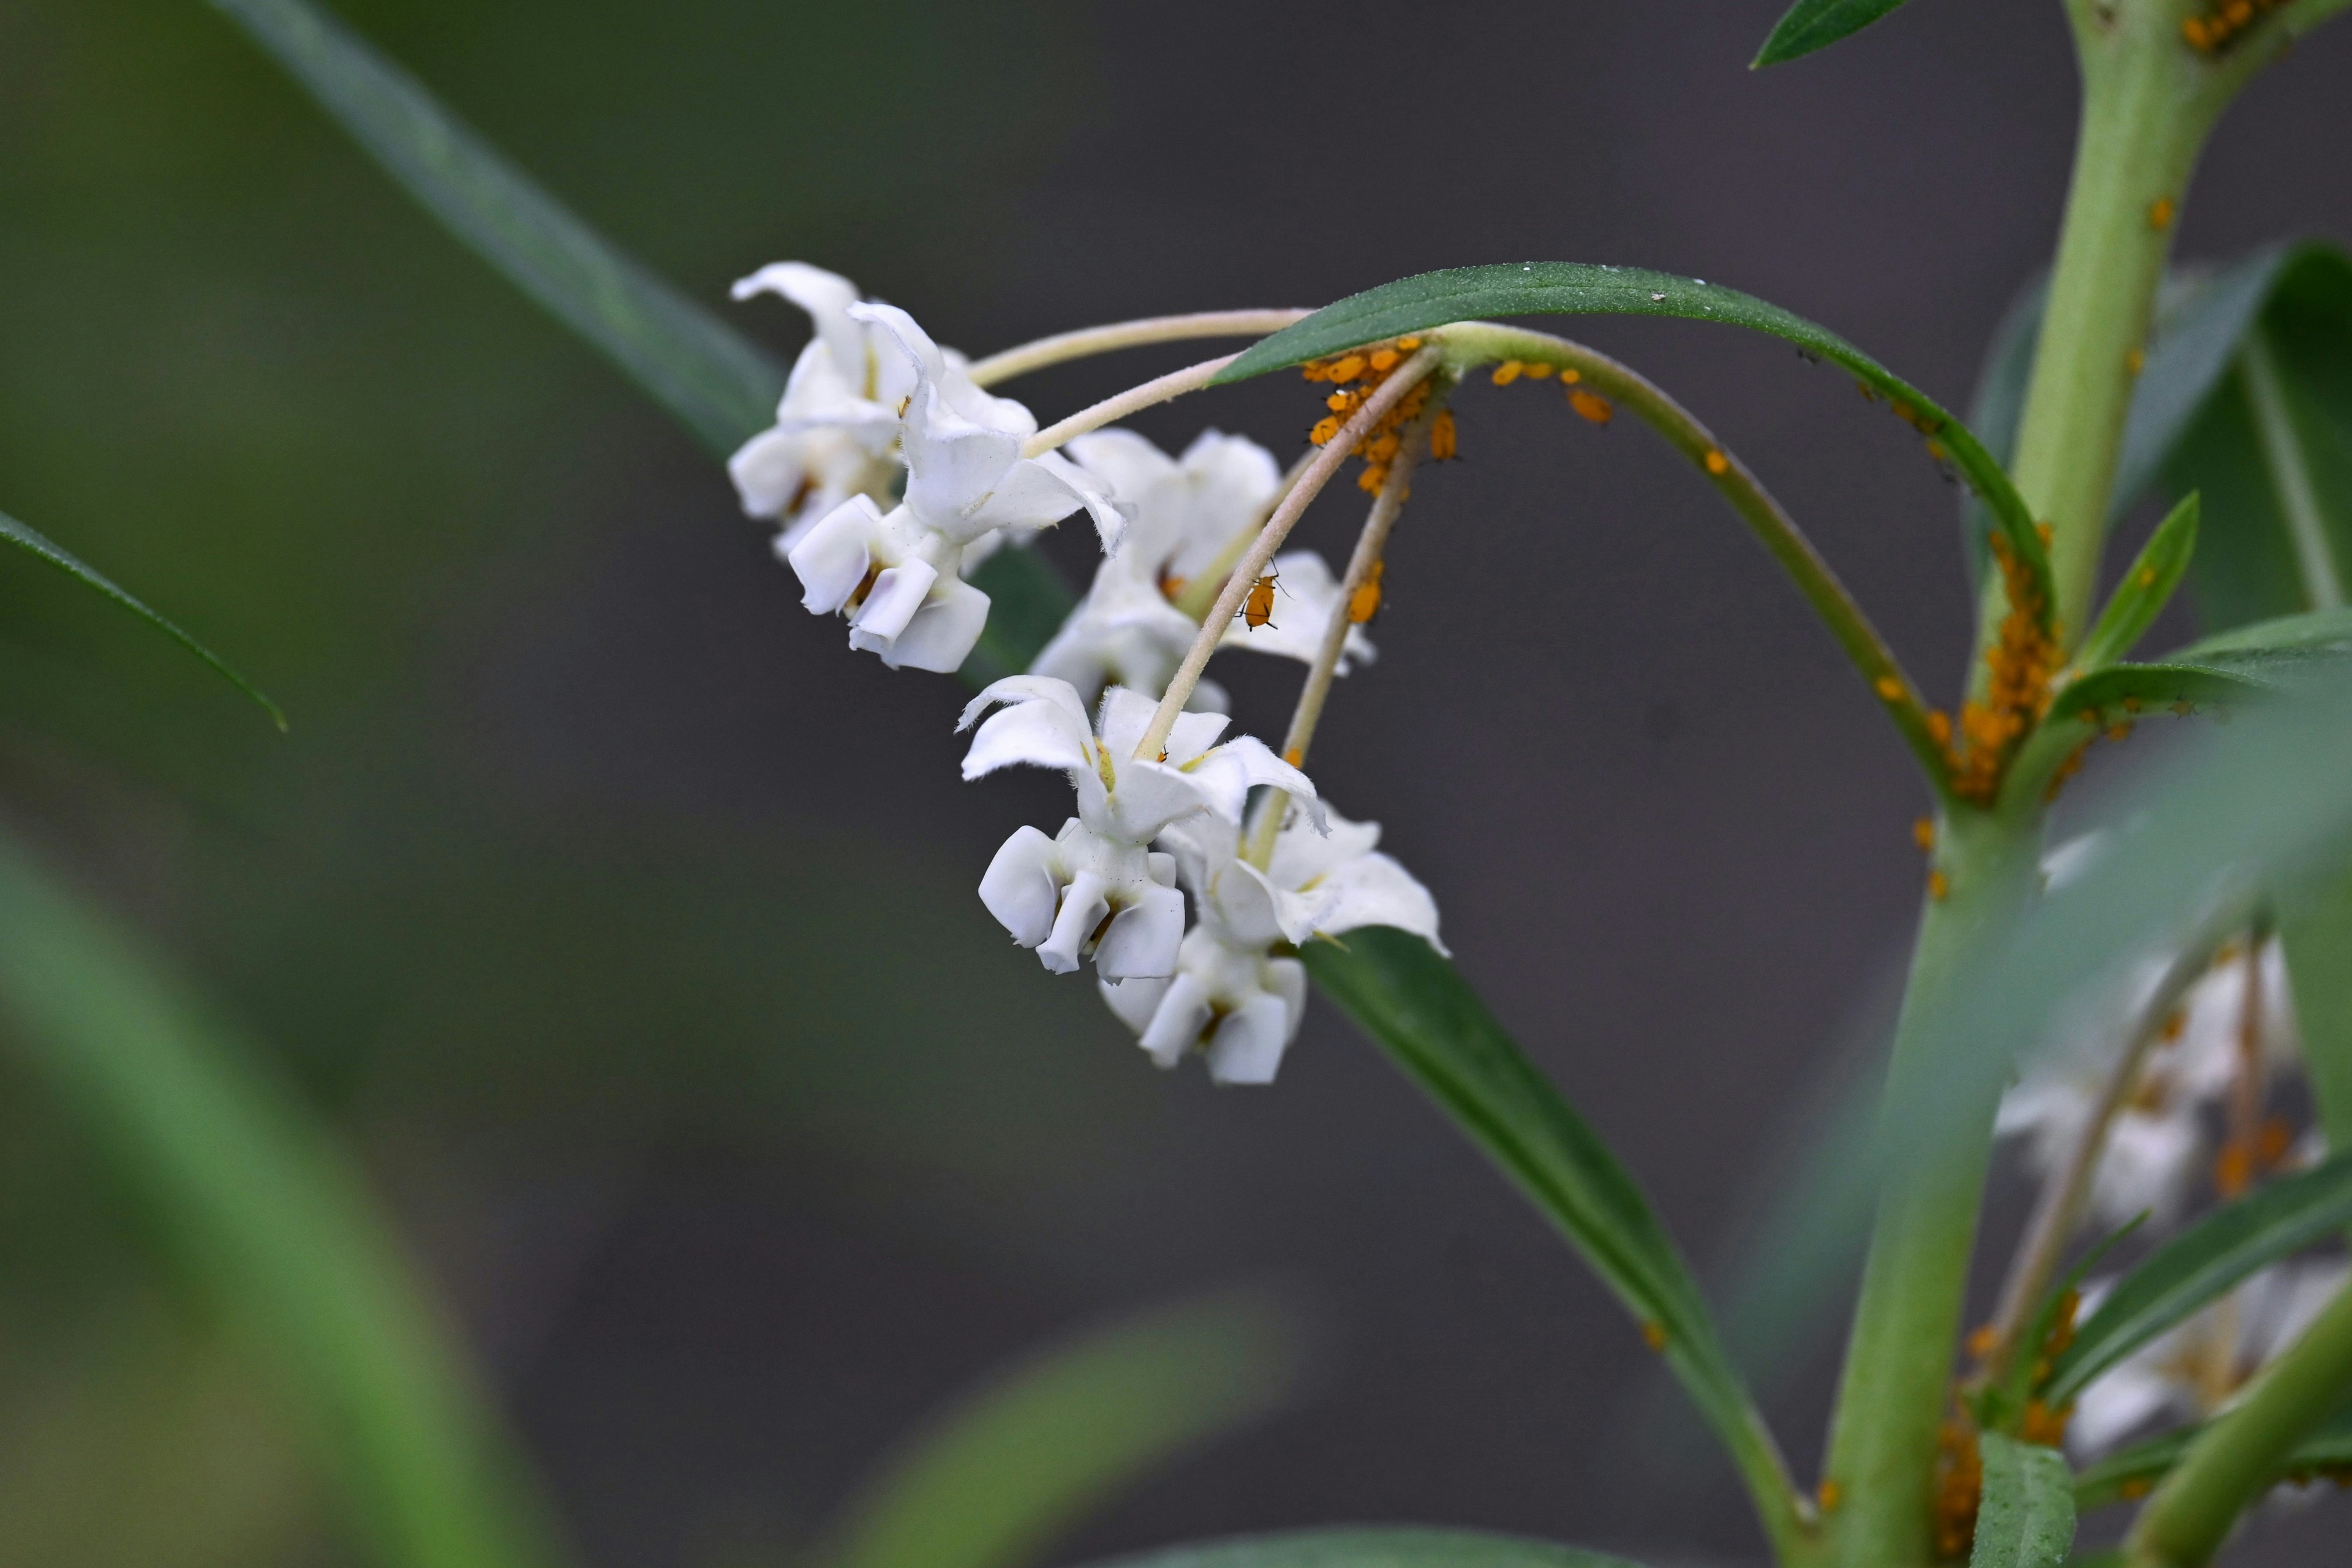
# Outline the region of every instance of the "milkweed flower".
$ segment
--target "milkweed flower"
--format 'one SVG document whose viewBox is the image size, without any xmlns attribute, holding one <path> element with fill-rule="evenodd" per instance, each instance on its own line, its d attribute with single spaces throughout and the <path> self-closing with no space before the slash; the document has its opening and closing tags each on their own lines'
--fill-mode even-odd
<svg viewBox="0 0 2352 1568">
<path fill-rule="evenodd" d="M 1113 981 L 1163 977 L 1174 973 L 1185 919 L 1173 857 L 1149 849 L 1151 841 L 1176 822 L 1208 816 L 1238 825 L 1250 789 L 1264 784 L 1293 795 L 1319 824 L 1312 783 L 1252 737 L 1218 742 L 1227 721 L 1223 714 L 1180 715 L 1159 761 L 1134 756 L 1157 704 L 1139 692 L 1116 686 L 1105 693 L 1094 722 L 1075 689 L 1064 680 L 1025 674 L 996 681 L 966 706 L 957 729 L 968 729 L 992 706 L 1001 709 L 980 725 L 961 767 L 967 781 L 1017 763 L 1059 769 L 1073 784 L 1078 811 L 1054 837 L 1024 825 L 999 848 L 980 885 L 981 900 L 1022 946 L 1035 949 L 1047 970 L 1068 973 L 1090 955 L 1101 978 Z"/>
<path fill-rule="evenodd" d="M 2112 1228 L 2147 1210 L 2159 1229 L 2174 1223 L 2209 1162 L 2208 1109 L 2223 1100 L 2247 1068 L 2240 1037 L 2247 1014 L 2247 968 L 2242 953 L 2215 964 L 2184 996 L 2165 1035 L 2149 1049 L 2134 1084 L 2109 1124 L 2095 1175 L 2085 1218 L 2103 1228 Z M 2123 1005 L 2098 1006 L 2058 1047 L 2032 1063 L 2002 1098 L 1996 1132 L 2027 1139 L 2026 1163 L 2045 1179 L 2062 1169 L 2073 1156 L 2127 1044 L 2131 1020 L 2141 1014 L 2166 965 L 2151 960 L 2126 984 Z M 2264 1080 L 2297 1058 L 2292 997 L 2278 944 L 2273 940 L 2260 952 L 2260 1060 L 2254 1067 Z"/>
<path fill-rule="evenodd" d="M 914 380 L 902 354 L 874 327 L 849 315 L 860 294 L 849 279 L 805 263 L 787 260 L 762 268 L 733 284 L 732 296 L 740 301 L 765 292 L 779 295 L 808 312 L 814 334 L 793 364 L 772 426 L 746 441 L 728 461 L 745 513 L 782 522 L 780 552 L 790 549 L 814 521 L 856 494 L 889 503 L 901 468 L 896 455 L 901 408 Z M 961 357 L 942 350 L 943 365 L 960 372 Z"/>
<path fill-rule="evenodd" d="M 1085 696 L 1111 684 L 1148 690 L 1165 688 L 1198 632 L 1198 624 L 1171 602 L 1187 583 L 1213 569 L 1239 537 L 1260 522 L 1282 487 L 1277 465 L 1265 447 L 1246 438 L 1207 430 L 1175 458 L 1131 430 L 1109 429 L 1080 436 L 1067 448 L 1076 462 L 1111 485 L 1120 502 L 1135 511 L 1119 548 L 1101 561 L 1087 595 L 1031 667 L 1031 672 L 1067 680 Z M 1276 622 L 1251 630 L 1237 621 L 1222 644 L 1313 661 L 1339 592 L 1322 558 L 1304 550 L 1278 556 L 1273 564 L 1285 597 Z M 1350 631 L 1346 654 L 1369 661 L 1373 649 L 1360 631 Z M 1213 685 L 1199 694 L 1195 707 L 1222 707 L 1222 694 Z"/>
<path fill-rule="evenodd" d="M 2085 1388 L 2077 1402 L 2068 1430 L 2068 1447 L 2082 1460 L 2101 1455 L 2160 1416 L 2202 1421 L 2231 1404 L 2259 1372 L 2294 1342 L 2315 1317 L 2352 1279 L 2352 1266 L 2339 1260 L 2298 1259 L 2283 1262 L 2252 1276 L 2234 1292 L 2141 1346 Z M 2115 1283 L 2106 1279 L 2085 1289 L 2082 1310 L 2088 1314 Z"/>
<path fill-rule="evenodd" d="M 1027 535 L 1084 508 L 1094 520 L 1106 549 L 1116 548 L 1128 519 L 1104 482 L 1055 452 L 1024 458 L 1021 447 L 1036 425 L 1024 406 L 984 393 L 949 365 L 938 346 L 902 310 L 884 305 L 850 304 L 844 312 L 852 322 L 880 329 L 910 374 L 898 438 L 908 468 L 904 500 L 887 514 L 868 493 L 855 494 L 814 524 L 785 553 L 804 588 L 803 605 L 814 613 L 841 612 L 850 617 L 852 647 L 877 652 L 889 667 L 950 672 L 961 667 L 985 626 L 990 599 L 961 577 L 969 552 L 992 534 Z"/>
<path fill-rule="evenodd" d="M 1381 826 L 1330 815 L 1320 824 L 1295 811 L 1285 823 L 1265 870 L 1240 858 L 1241 829 L 1226 817 L 1203 816 L 1177 822 L 1160 836 L 1193 900 L 1197 920 L 1180 945 L 1176 972 L 1168 980 L 1137 979 L 1100 985 L 1104 998 L 1160 1066 L 1171 1068 L 1192 1048 L 1204 1051 L 1212 1079 L 1219 1083 L 1270 1083 L 1303 1018 L 1307 978 L 1301 963 L 1275 949 L 1377 924 L 1397 927 L 1421 936 L 1444 953 L 1434 898 L 1399 862 L 1377 850 Z"/>
</svg>

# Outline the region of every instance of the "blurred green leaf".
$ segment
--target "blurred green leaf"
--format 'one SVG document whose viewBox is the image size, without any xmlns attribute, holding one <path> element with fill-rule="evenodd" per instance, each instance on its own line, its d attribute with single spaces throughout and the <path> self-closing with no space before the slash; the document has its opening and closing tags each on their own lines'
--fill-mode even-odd
<svg viewBox="0 0 2352 1568">
<path fill-rule="evenodd" d="M 2126 505 L 2158 474 L 2175 494 L 2198 489 L 2204 499 L 2202 539 L 2191 576 L 2202 621 L 2215 631 L 2293 612 L 2342 606 L 2352 581 L 2352 261 L 2330 246 L 2304 244 L 2264 252 L 2232 268 L 2201 289 L 2157 343 L 2136 401 L 2116 493 L 2118 506 Z"/>
<path fill-rule="evenodd" d="M 535 1568 L 557 1559 L 518 1462 L 363 1184 L 288 1094 L 257 1069 L 243 1047 L 181 994 L 131 942 L 52 880 L 15 845 L 0 838 L 0 1005 L 13 1052 L 106 1157 L 178 1265 L 308 1415 L 363 1536 L 381 1561 L 404 1568 Z"/>
<path fill-rule="evenodd" d="M 2352 877 L 2341 877 L 2283 902 L 2276 913 L 2305 1068 L 2320 1127 L 2329 1148 L 2352 1151 Z"/>
<path fill-rule="evenodd" d="M 2352 1152 L 2346 1152 L 2314 1170 L 2288 1177 L 2221 1208 L 2163 1247 L 2118 1282 L 2054 1363 L 2042 1397 L 2053 1407 L 2070 1402 L 2096 1378 L 2140 1346 L 2273 1263 L 2325 1238 L 2352 1221 Z"/>
<path fill-rule="evenodd" d="M 1304 1347 L 1302 1324 L 1283 1300 L 1263 1291 L 1234 1291 L 1202 1297 L 1141 1313 L 1043 1350 L 938 1416 L 864 1487 L 816 1560 L 833 1568 L 1002 1568 L 1032 1559 L 1064 1530 L 1126 1488 L 1214 1437 L 1263 1419 L 1288 1404 L 1298 1385 Z"/>
<path fill-rule="evenodd" d="M 1060 628 L 1077 599 L 1057 569 L 1034 548 L 1007 547 L 998 549 L 976 568 L 969 579 L 991 597 L 988 618 L 980 641 L 957 675 L 976 690 L 1006 675 L 1024 672 Z"/>
<path fill-rule="evenodd" d="M 1476 1532 L 1405 1528 L 1345 1528 L 1254 1537 L 1172 1548 L 1124 1558 L 1099 1568 L 1639 1568 L 1625 1559 L 1544 1542 Z"/>
<path fill-rule="evenodd" d="M 2064 1458 L 2055 1448 L 2026 1443 L 1994 1431 L 1978 1435 L 1983 1473 L 1981 1493 L 1969 1568 L 2057 1568 L 2072 1547 L 2076 1523 L 2072 1478 Z"/>
<path fill-rule="evenodd" d="M 2199 495 L 2192 490 L 2166 516 L 2125 574 L 2071 661 L 2076 668 L 2093 671 L 2126 656 L 2164 608 L 2193 557 L 2200 523 Z"/>
<path fill-rule="evenodd" d="M 268 713 L 281 732 L 289 727 L 284 714 L 272 700 L 187 633 L 37 531 L 5 513 L 0 513 L 0 539 L 51 565 L 158 628 L 214 669 Z"/>
<path fill-rule="evenodd" d="M 1252 346 L 1214 378 L 1216 384 L 1236 382 L 1353 348 L 1467 320 L 1538 314 L 1611 314 L 1673 317 L 1725 323 L 1769 333 L 1850 370 L 1874 397 L 1883 397 L 1952 465 L 1990 508 L 1995 524 L 2050 603 L 2047 555 L 2031 514 L 2004 471 L 1966 426 L 1929 398 L 1845 340 L 1787 310 L 1738 290 L 1645 268 L 1559 261 L 1453 268 L 1410 277 L 1344 299 Z"/>
<path fill-rule="evenodd" d="M 301 0 L 214 0 L 301 83 L 327 112 L 454 234 L 556 317 L 603 352 L 716 455 L 724 457 L 772 421 L 787 373 L 773 358 L 594 232 L 465 124 L 416 81 L 326 12 Z"/>
<path fill-rule="evenodd" d="M 1786 1484 L 1780 1459 L 1681 1255 L 1629 1173 L 1497 1024 L 1454 966 L 1419 937 L 1390 927 L 1349 931 L 1343 943 L 1309 942 L 1300 953 L 1311 976 L 1421 1089 L 1432 1097 L 1564 1235 L 1638 1321 L 1757 1490 Z"/>
<path fill-rule="evenodd" d="M 2352 673 L 2331 664 L 2225 727 L 2203 729 L 2114 791 L 2082 826 L 2113 833 L 2114 847 L 2006 926 L 1981 929 L 1958 958 L 1947 1005 L 1920 1019 L 1920 1059 L 1935 1066 L 1894 1088 L 1873 1117 L 1874 1136 L 1832 1139 L 1822 1168 L 1806 1172 L 1807 1217 L 1782 1243 L 1810 1257 L 1840 1258 L 1868 1223 L 1869 1199 L 1899 1172 L 1948 1154 L 1951 1140 L 1971 1134 L 1952 1121 L 1951 1105 L 1990 1103 L 2011 1074 L 2018 1056 L 2040 1044 L 2062 1007 L 2143 952 L 2175 943 L 2210 913 L 2217 892 L 2256 886 L 2284 893 L 2328 880 L 2352 863 Z"/>
<path fill-rule="evenodd" d="M 2137 1498 L 2169 1471 L 2207 1430 L 2202 1425 L 2181 1427 L 2118 1451 L 2085 1468 L 2074 1481 L 2075 1507 L 2084 1511 Z M 2348 1410 L 2299 1445 L 2277 1474 L 2280 1481 L 2352 1465 L 2352 1410 Z"/>
<path fill-rule="evenodd" d="M 1834 44 L 1903 5 L 1906 0 L 1798 0 L 1780 19 L 1752 62 L 1751 68 L 1784 63 Z"/>
</svg>

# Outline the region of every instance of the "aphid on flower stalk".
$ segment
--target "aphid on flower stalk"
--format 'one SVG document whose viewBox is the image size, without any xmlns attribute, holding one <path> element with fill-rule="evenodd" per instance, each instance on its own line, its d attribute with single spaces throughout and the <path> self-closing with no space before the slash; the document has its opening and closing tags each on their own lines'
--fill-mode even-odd
<svg viewBox="0 0 2352 1568">
<path fill-rule="evenodd" d="M 1278 581 L 1278 574 L 1269 573 L 1257 578 L 1249 589 L 1243 609 L 1243 616 L 1248 628 L 1254 630 L 1271 624 L 1275 593 Z"/>
<path fill-rule="evenodd" d="M 1347 619 L 1350 625 L 1362 625 L 1370 622 L 1380 610 L 1383 593 L 1384 558 L 1372 562 L 1364 580 L 1349 594 L 1347 608 Z"/>
</svg>

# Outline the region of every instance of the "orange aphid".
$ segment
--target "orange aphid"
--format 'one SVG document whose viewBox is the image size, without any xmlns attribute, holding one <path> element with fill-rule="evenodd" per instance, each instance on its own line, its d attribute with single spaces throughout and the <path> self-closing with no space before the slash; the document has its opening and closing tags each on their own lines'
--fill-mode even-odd
<svg viewBox="0 0 2352 1568">
<path fill-rule="evenodd" d="M 1819 1484 L 1816 1496 L 1820 1510 L 1825 1514 L 1835 1512 L 1842 1499 L 1842 1490 L 1838 1482 L 1832 1479 L 1824 1478 Z"/>
<path fill-rule="evenodd" d="M 1368 624 L 1378 612 L 1381 605 L 1383 591 L 1384 558 L 1372 563 L 1364 579 L 1349 595 L 1346 617 L 1350 625 Z"/>
<path fill-rule="evenodd" d="M 1902 681 L 1891 673 L 1878 678 L 1874 686 L 1877 693 L 1884 700 L 1893 702 L 1901 700 L 1905 690 Z"/>
<path fill-rule="evenodd" d="M 2127 372 L 2135 377 L 2143 373 L 2147 358 L 2144 349 L 2136 346 L 2127 352 L 2126 358 Z"/>
<path fill-rule="evenodd" d="M 1492 374 L 1492 383 L 1498 386 L 1507 385 L 1518 379 L 1525 367 L 1516 359 L 1504 361 Z"/>
<path fill-rule="evenodd" d="M 1948 896 L 1949 881 L 1945 872 L 1938 868 L 1930 870 L 1927 884 L 1930 898 L 1940 903 Z"/>
<path fill-rule="evenodd" d="M 1549 378 L 1554 373 L 1554 367 L 1548 363 L 1536 362 L 1523 363 L 1522 370 L 1525 376 L 1532 380 L 1541 380 Z"/>
<path fill-rule="evenodd" d="M 1339 383 L 1351 382 L 1362 374 L 1367 366 L 1367 360 L 1362 354 L 1349 354 L 1331 365 L 1328 370 L 1329 380 Z"/>
<path fill-rule="evenodd" d="M 1369 357 L 1370 367 L 1376 373 L 1385 374 L 1395 366 L 1401 357 L 1397 350 L 1391 348 L 1382 348 L 1373 351 Z"/>
<path fill-rule="evenodd" d="M 1328 444 L 1339 434 L 1340 421 L 1335 416 L 1327 416 L 1313 426 L 1309 434 L 1310 442 L 1318 447 Z"/>
<path fill-rule="evenodd" d="M 1936 837 L 1936 827 L 1932 818 L 1924 816 L 1914 820 L 1912 832 L 1915 843 L 1923 852 L 1932 850 Z"/>
<path fill-rule="evenodd" d="M 1709 447 L 1703 458 L 1703 463 L 1708 474 L 1721 476 L 1727 472 L 1730 465 L 1727 457 L 1719 447 Z"/>
<path fill-rule="evenodd" d="M 1457 436 L 1454 418 L 1448 409 L 1440 413 L 1433 423 L 1430 435 L 1430 456 L 1434 460 L 1444 460 L 1455 458 L 1457 451 Z"/>
<path fill-rule="evenodd" d="M 1580 388 L 1572 388 L 1568 395 L 1570 406 L 1577 415 L 1591 423 L 1606 426 L 1613 416 L 1613 406 L 1606 398 Z"/>
<path fill-rule="evenodd" d="M 2160 196 L 2151 203 L 2147 210 L 2147 221 L 2151 228 L 2160 231 L 2169 227 L 2176 214 L 2176 203 L 2168 196 Z"/>
<path fill-rule="evenodd" d="M 1653 1352 L 1663 1352 L 1668 1342 L 1668 1336 L 1664 1325 L 1654 1321 L 1644 1321 L 1641 1325 L 1641 1331 L 1645 1343 Z"/>
<path fill-rule="evenodd" d="M 1245 598 L 1243 614 L 1246 626 L 1253 630 L 1269 624 L 1274 605 L 1274 598 L 1278 574 L 1270 573 L 1256 579 L 1251 586 Z"/>
</svg>

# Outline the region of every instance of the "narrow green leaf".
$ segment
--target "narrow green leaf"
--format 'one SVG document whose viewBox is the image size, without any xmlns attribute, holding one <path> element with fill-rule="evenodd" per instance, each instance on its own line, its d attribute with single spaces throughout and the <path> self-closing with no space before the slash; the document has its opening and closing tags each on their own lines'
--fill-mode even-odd
<svg viewBox="0 0 2352 1568">
<path fill-rule="evenodd" d="M 2095 1243 L 2044 1289 L 2018 1342 L 2023 1352 L 2011 1355 L 2008 1373 L 2001 1384 L 1981 1390 L 1976 1397 L 1979 1426 L 2016 1436 L 2032 1397 L 2039 1393 L 2034 1375 L 2040 1363 L 2039 1348 L 2048 1344 L 2069 1294 L 2078 1290 L 2090 1271 L 2149 1217 L 2145 1211 Z"/>
<path fill-rule="evenodd" d="M 107 1159 L 177 1266 L 309 1417 L 322 1461 L 341 1484 L 362 1538 L 395 1568 L 533 1568 L 556 1561 L 541 1510 L 497 1421 L 361 1179 L 282 1088 L 261 1074 L 240 1043 L 183 996 L 131 940 L 81 905 L 11 842 L 0 837 L 0 1000 L 8 1052 Z"/>
<path fill-rule="evenodd" d="M 1625 1559 L 1544 1542 L 1477 1532 L 1407 1528 L 1345 1528 L 1252 1537 L 1166 1549 L 1119 1559 L 1100 1568 L 1638 1568 Z"/>
<path fill-rule="evenodd" d="M 2352 1149 L 2352 875 L 2335 879 L 2280 905 L 2277 917 L 2306 1072 L 2320 1127 L 2331 1149 Z"/>
<path fill-rule="evenodd" d="M 2352 1152 L 2346 1152 L 2314 1170 L 2283 1180 L 2221 1208 L 2171 1241 L 2119 1282 L 2054 1363 L 2044 1397 L 2053 1406 L 2069 1402 L 2098 1376 L 2144 1343 L 2187 1318 L 2257 1271 L 2352 1224 Z"/>
<path fill-rule="evenodd" d="M 2173 340 L 2162 341 L 2151 362 L 2126 442 L 2127 482 L 2158 471 L 2175 494 L 2196 489 L 2203 494 L 2202 540 L 2190 577 L 2202 622 L 2215 631 L 2298 611 L 2328 609 L 2352 603 L 2352 260 L 2329 247 L 2305 245 L 2263 254 L 2233 269 L 2207 289 Z M 2166 364 L 2171 341 L 2180 342 L 2179 374 Z"/>
<path fill-rule="evenodd" d="M 2084 1511 L 2141 1497 L 2174 1468 L 2180 1458 L 2206 1433 L 2205 1426 L 2191 1426 L 2173 1430 L 2116 1452 L 2086 1468 L 2074 1481 L 2075 1507 Z M 2280 1482 L 2352 1468 L 2352 1411 L 2347 1411 L 2298 1446 L 2278 1473 Z"/>
<path fill-rule="evenodd" d="M 1971 401 L 1967 423 L 1991 457 L 2004 468 L 2012 459 L 2032 370 L 2048 288 L 2047 272 L 2034 278 L 2013 300 L 1994 330 Z M 1963 489 L 1959 502 L 1963 551 L 1972 589 L 1980 590 L 1989 555 L 1986 540 L 1994 524 L 1992 513 L 1972 489 Z"/>
<path fill-rule="evenodd" d="M 1311 976 L 1418 1086 L 1431 1096 L 1560 1231 L 1633 1315 L 1736 1459 L 1760 1500 L 1787 1487 L 1779 1458 L 1682 1257 L 1630 1173 L 1498 1025 L 1452 964 L 1417 936 L 1386 927 L 1348 932 L 1343 944 L 1311 942 L 1300 954 Z"/>
<path fill-rule="evenodd" d="M 1982 1489 L 1969 1568 L 2058 1568 L 2071 1549 L 2076 1524 L 2073 1481 L 2063 1457 L 2055 1448 L 2022 1442 L 1993 1431 L 1978 1436 L 1982 1466 Z"/>
<path fill-rule="evenodd" d="M 2005 472 L 1965 426 L 1921 392 L 1838 335 L 1767 301 L 1728 288 L 1644 268 L 1560 262 L 1531 262 L 1448 268 L 1411 277 L 1344 299 L 1252 346 L 1216 376 L 1218 384 L 1239 381 L 1354 348 L 1474 319 L 1544 314 L 1608 314 L 1660 316 L 1720 322 L 1779 336 L 1810 355 L 1832 360 L 1853 374 L 1871 395 L 1884 398 L 1946 458 L 1989 506 L 1996 525 L 2049 604 L 2047 555 L 2030 513 Z"/>
<path fill-rule="evenodd" d="M 1906 0 L 1798 0 L 1776 26 L 1751 65 L 1751 69 L 1783 63 L 1816 51 L 1839 41 L 1898 8 Z"/>
<path fill-rule="evenodd" d="M 1135 1315 L 1045 1349 L 936 1417 L 862 1489 L 816 1560 L 838 1568 L 1001 1568 L 1033 1560 L 1058 1533 L 1123 1489 L 1213 1437 L 1260 1420 L 1286 1405 L 1297 1386 L 1303 1352 L 1302 1325 L 1286 1302 L 1263 1291 L 1233 1291 L 1195 1299 Z"/>
<path fill-rule="evenodd" d="M 2126 656 L 2161 612 L 2189 566 L 2194 552 L 2200 522 L 2200 497 L 2192 490 L 2163 520 L 2126 573 L 2072 660 L 2077 668 L 2094 671 Z"/>
<path fill-rule="evenodd" d="M 51 565 L 156 627 L 207 665 L 268 713 L 281 733 L 289 727 L 284 714 L 272 700 L 194 637 L 41 533 L 12 517 L 0 512 L 0 539 Z"/>
<path fill-rule="evenodd" d="M 1034 547 L 1003 547 L 986 558 L 971 575 L 971 583 L 991 597 L 989 615 L 981 639 L 957 675 L 976 690 L 1004 676 L 1025 671 L 1075 608 L 1076 598 L 1056 567 Z"/>
<path fill-rule="evenodd" d="M 333 119 L 455 235 L 565 324 L 602 351 L 715 454 L 723 457 L 771 423 L 785 381 L 784 366 L 584 225 L 404 71 L 326 12 L 301 0 L 213 0 L 293 75 Z"/>
</svg>

